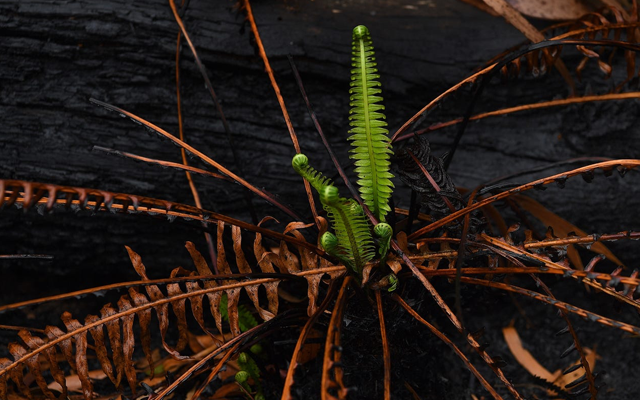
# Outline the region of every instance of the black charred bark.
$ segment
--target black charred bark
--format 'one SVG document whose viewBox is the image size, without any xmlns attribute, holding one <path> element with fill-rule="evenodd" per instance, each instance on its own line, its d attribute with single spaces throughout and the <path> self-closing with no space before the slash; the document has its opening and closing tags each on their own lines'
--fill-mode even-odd
<svg viewBox="0 0 640 400">
<path fill-rule="evenodd" d="M 123 108 L 177 135 L 174 59 L 178 29 L 167 1 L 82 0 L 69 2 L 0 0 L 0 177 L 95 188 L 159 198 L 193 204 L 184 174 L 92 151 L 94 144 L 179 163 L 180 150 L 127 120 L 88 103 L 92 97 Z M 331 177 L 335 172 L 311 122 L 288 65 L 287 55 L 293 55 L 318 118 L 344 166 L 348 166 L 348 93 L 351 28 L 364 23 L 372 32 L 391 132 L 438 95 L 503 50 L 523 40 L 520 33 L 503 21 L 459 1 L 437 0 L 413 3 L 394 1 L 333 2 L 259 1 L 252 5 L 259 29 L 301 144 L 314 166 Z M 157 278 L 179 265 L 192 266 L 183 242 L 194 241 L 205 252 L 202 233 L 189 227 L 141 216 L 77 216 L 70 212 L 42 216 L 10 208 L 0 212 L 0 253 L 52 254 L 55 261 L 0 261 L 0 303 L 42 295 L 135 278 L 123 246 L 128 244 L 141 255 Z M 304 215 L 310 215 L 301 180 L 289 166 L 294 152 L 280 109 L 241 12 L 228 0 L 206 1 L 192 0 L 183 19 L 221 101 L 249 182 L 270 191 Z M 499 176 L 566 159 L 587 156 L 634 158 L 640 154 L 639 102 L 629 101 L 570 106 L 489 119 L 470 124 L 449 170 L 455 185 L 470 188 Z M 639 229 L 640 175 L 633 173 L 624 178 L 596 175 L 595 182 L 569 181 L 565 189 L 553 188 L 535 196 L 548 207 L 589 232 L 616 232 L 626 229 Z M 187 46 L 183 45 L 181 64 L 186 141 L 236 172 L 223 126 Z M 553 70 L 545 77 L 534 79 L 529 76 L 507 82 L 494 79 L 479 102 L 478 112 L 568 96 L 567 84 Z M 196 176 L 205 207 L 250 221 L 240 186 Z M 464 115 L 472 92 L 468 87 L 445 102 L 424 120 L 422 127 Z M 604 80 L 595 66 L 584 71 L 579 93 L 604 93 L 614 85 Z M 450 128 L 428 135 L 435 156 L 447 151 L 457 130 Z M 257 198 L 252 199 L 259 215 L 276 215 L 284 225 L 288 217 Z M 408 190 L 400 188 L 394 198 L 396 206 L 409 207 Z M 614 73 L 614 83 L 627 73 L 621 52 Z M 566 49 L 569 67 L 581 59 Z M 620 257 L 633 261 L 624 244 Z"/>
</svg>

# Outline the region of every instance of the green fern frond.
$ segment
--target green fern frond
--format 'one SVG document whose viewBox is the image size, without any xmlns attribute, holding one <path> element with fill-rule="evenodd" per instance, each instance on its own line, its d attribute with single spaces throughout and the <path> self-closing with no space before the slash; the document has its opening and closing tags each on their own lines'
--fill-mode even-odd
<svg viewBox="0 0 640 400">
<path fill-rule="evenodd" d="M 326 186 L 320 194 L 320 199 L 325 208 L 332 223 L 339 248 L 337 257 L 341 259 L 347 259 L 350 267 L 359 274 L 366 263 L 375 257 L 375 248 L 368 221 L 361 206 L 354 199 L 347 199 L 339 197 L 338 190 L 335 186 Z"/>
<path fill-rule="evenodd" d="M 333 185 L 332 181 L 321 173 L 309 165 L 307 156 L 301 153 L 294 155 L 292 161 L 292 165 L 295 171 L 301 176 L 305 179 L 320 193 L 324 187 L 329 185 Z"/>
<path fill-rule="evenodd" d="M 379 238 L 378 251 L 381 266 L 384 266 L 388 253 L 390 246 L 391 239 L 393 234 L 393 229 L 389 224 L 381 222 L 374 227 L 374 234 Z"/>
<path fill-rule="evenodd" d="M 384 222 L 386 214 L 390 211 L 389 201 L 393 186 L 389 158 L 392 153 L 385 115 L 384 116 L 379 78 L 377 71 L 372 42 L 368 29 L 362 25 L 354 28 L 353 32 L 350 101 L 350 138 L 353 146 L 351 158 L 355 160 L 356 169 L 361 195 L 365 203 L 380 222 Z"/>
<path fill-rule="evenodd" d="M 339 196 L 339 192 L 329 179 L 309 165 L 307 157 L 303 154 L 296 154 L 292 160 L 292 165 L 295 171 L 304 178 L 318 191 L 321 203 L 326 211 L 336 235 L 325 233 L 321 239 L 321 245 L 328 253 L 340 260 L 356 272 L 360 273 L 364 265 L 375 257 L 375 247 L 369 223 L 361 206 L 354 199 L 346 199 Z"/>
</svg>

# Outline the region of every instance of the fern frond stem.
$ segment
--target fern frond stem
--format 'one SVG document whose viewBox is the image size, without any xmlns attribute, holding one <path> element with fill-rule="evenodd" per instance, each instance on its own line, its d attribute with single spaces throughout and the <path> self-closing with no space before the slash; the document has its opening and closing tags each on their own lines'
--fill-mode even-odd
<svg viewBox="0 0 640 400">
<path fill-rule="evenodd" d="M 12 254 L 8 255 L 0 255 L 0 260 L 17 259 L 23 260 L 26 259 L 39 259 L 50 260 L 54 258 L 55 257 L 51 255 L 39 254 Z"/>
<path fill-rule="evenodd" d="M 585 244 L 606 241 L 613 241 L 625 239 L 634 240 L 640 239 L 640 232 L 630 231 L 625 231 L 613 234 L 593 234 L 585 236 L 575 236 L 564 238 L 543 239 L 543 240 L 531 243 L 524 243 L 524 249 L 531 249 L 555 246 L 563 246 L 571 244 Z"/>
<path fill-rule="evenodd" d="M 547 185 L 561 179 L 569 178 L 580 174 L 584 172 L 590 172 L 598 168 L 606 169 L 620 166 L 624 168 L 637 168 L 640 164 L 640 159 L 621 159 L 597 163 L 540 179 L 525 184 L 486 198 L 453 213 L 424 227 L 409 235 L 408 240 L 413 240 L 426 233 L 432 231 L 453 221 L 471 212 L 494 202 L 508 197 L 514 194 L 529 190 L 540 185 Z"/>
<path fill-rule="evenodd" d="M 180 109 L 179 64 L 181 41 L 181 34 L 184 36 L 194 57 L 199 71 L 205 81 L 206 87 L 215 105 L 217 111 L 220 117 L 225 131 L 228 144 L 232 154 L 234 166 L 237 168 L 239 175 L 244 178 L 245 175 L 242 160 L 236 149 L 228 122 L 206 71 L 190 38 L 175 4 L 175 0 L 168 0 L 175 18 L 180 28 L 178 36 L 176 54 L 176 85 L 178 94 L 180 134 L 180 139 L 184 141 L 182 133 L 182 117 Z M 251 198 L 247 190 L 243 189 L 243 196 L 254 225 L 258 223 L 257 215 L 252 203 Z M 214 254 L 213 243 L 210 237 L 207 240 L 210 253 Z M 186 157 L 184 149 L 181 149 L 184 162 L 186 163 Z M 184 14 L 185 8 L 180 9 Z M 184 0 L 182 6 L 184 7 Z M 215 266 L 215 260 L 213 264 Z"/>
<path fill-rule="evenodd" d="M 257 188 L 242 178 L 193 147 L 159 127 L 141 118 L 136 115 L 125 110 L 107 103 L 91 98 L 90 102 L 111 111 L 115 111 L 128 117 L 135 122 L 144 125 L 149 129 L 170 140 L 187 151 L 193 154 L 206 163 L 212 166 L 230 177 L 236 182 L 248 189 L 271 204 L 277 207 L 296 220 L 300 221 L 304 220 L 292 210 L 279 202 L 271 195 Z"/>
<path fill-rule="evenodd" d="M 560 314 L 566 323 L 576 348 L 580 356 L 580 361 L 584 369 L 586 378 L 589 384 L 589 390 L 592 400 L 596 400 L 598 390 L 596 386 L 595 379 L 585 353 L 575 330 L 569 318 L 569 313 L 565 310 L 560 309 Z M 554 300 L 556 299 L 547 285 L 534 274 L 530 274 L 531 278 L 535 281 L 536 285 L 542 288 L 547 295 Z"/>
<path fill-rule="evenodd" d="M 481 120 L 489 117 L 500 116 L 526 111 L 584 103 L 604 101 L 613 101 L 640 98 L 640 92 L 627 92 L 625 93 L 618 93 L 577 97 L 526 104 L 487 112 L 474 115 L 468 119 L 470 121 Z M 427 128 L 404 134 L 394 141 L 398 142 L 409 139 L 415 135 L 420 135 L 458 124 L 462 122 L 464 118 L 457 118 L 449 121 L 433 124 Z"/>
<path fill-rule="evenodd" d="M 326 253 L 312 244 L 278 232 L 207 210 L 199 209 L 194 206 L 162 200 L 127 194 L 91 189 L 70 187 L 13 180 L 0 180 L 0 206 L 4 204 L 9 206 L 15 203 L 20 203 L 27 209 L 38 204 L 44 205 L 46 210 L 50 210 L 56 205 L 67 207 L 72 205 L 78 206 L 82 209 L 89 207 L 95 211 L 109 211 L 136 212 L 154 215 L 177 217 L 206 222 L 221 221 L 231 225 L 235 225 L 246 230 L 260 233 L 272 238 L 295 244 L 310 249 L 323 258 Z M 109 206 L 103 204 L 106 195 L 110 197 L 112 202 Z M 35 188 L 41 197 L 35 200 L 30 193 L 34 193 Z M 57 198 L 60 194 L 65 194 L 65 199 Z M 88 200 L 92 197 L 100 200 Z M 23 190 L 22 197 L 20 188 Z"/>
<path fill-rule="evenodd" d="M 46 332 L 44 331 L 46 330 L 29 327 L 21 326 L 5 325 L 1 325 L 0 323 L 0 330 L 4 330 L 19 331 L 25 330 L 33 332 L 37 332 L 42 334 Z"/>
<path fill-rule="evenodd" d="M 617 40 L 586 40 L 564 39 L 562 40 L 552 40 L 535 43 L 523 50 L 512 53 L 496 64 L 492 68 L 487 74 L 483 76 L 479 84 L 473 94 L 466 111 L 450 150 L 449 155 L 445 163 L 445 169 L 448 169 L 459 144 L 466 130 L 470 118 L 477 102 L 481 96 L 489 82 L 500 70 L 503 67 L 522 56 L 534 51 L 542 49 L 546 52 L 546 48 L 561 45 L 579 45 L 583 46 L 588 45 L 619 48 L 635 52 L 640 52 L 640 45 L 630 43 Z"/>
<path fill-rule="evenodd" d="M 383 350 L 384 374 L 384 400 L 391 400 L 391 358 L 387 336 L 381 297 L 380 291 L 376 289 L 375 294 L 377 309 L 380 327 L 381 338 Z"/>
<path fill-rule="evenodd" d="M 356 188 L 351 183 L 338 160 L 330 144 L 327 139 L 317 118 L 316 114 L 311 105 L 298 70 L 291 55 L 288 55 L 288 59 L 297 84 L 306 105 L 309 115 L 313 122 L 317 132 L 321 139 L 335 167 L 351 194 L 353 198 L 357 200 L 362 205 L 363 203 Z"/>
<path fill-rule="evenodd" d="M 353 279 L 351 275 L 347 275 L 344 279 L 336 300 L 328 328 L 326 337 L 323 360 L 323 372 L 321 380 L 321 399 L 324 400 L 334 399 L 328 392 L 332 385 L 332 381 L 338 386 L 338 398 L 343 399 L 346 397 L 346 390 L 342 382 L 342 372 L 341 367 L 334 365 L 340 361 L 340 352 L 335 350 L 340 344 L 341 327 L 346 297 L 346 291 Z M 329 376 L 333 374 L 333 377 Z"/>
<path fill-rule="evenodd" d="M 550 38 L 547 40 L 558 40 L 568 38 L 578 39 L 582 36 L 603 31 L 607 33 L 628 28 L 636 28 L 640 27 L 640 22 L 634 22 L 630 23 L 618 23 L 595 26 L 591 26 L 586 28 L 573 30 Z M 502 59 L 505 55 L 510 53 L 530 44 L 530 41 L 524 40 L 518 44 L 509 48 L 491 59 L 485 65 L 492 64 Z M 563 22 L 546 27 L 541 30 L 542 33 L 553 32 L 559 29 L 563 29 L 571 26 L 575 23 L 572 20 L 567 22 Z"/>
<path fill-rule="evenodd" d="M 517 400 L 524 400 L 504 374 L 501 369 L 493 365 L 493 361 L 486 351 L 482 347 L 471 334 L 466 334 L 462 325 L 456 316 L 449 307 L 444 300 L 433 286 L 419 270 L 399 246 L 396 240 L 392 240 L 391 243 L 393 249 L 410 269 L 414 276 L 420 281 L 443 312 L 460 333 L 465 334 L 465 338 L 475 351 L 479 353 L 480 355 L 504 384 L 512 395 Z"/>
<path fill-rule="evenodd" d="M 237 352 L 239 348 L 243 343 L 242 341 L 237 341 L 237 343 L 225 353 L 225 354 L 211 371 L 207 377 L 199 386 L 191 398 L 194 399 L 199 399 L 202 393 L 206 388 L 209 384 L 216 376 L 229 359 L 233 355 Z M 181 377 L 185 375 L 188 377 L 193 373 L 190 371 L 186 371 Z"/>
<path fill-rule="evenodd" d="M 180 60 L 182 36 L 182 31 L 178 31 L 176 42 L 175 69 L 176 97 L 177 114 L 178 118 L 179 136 L 180 140 L 185 141 L 182 110 L 181 93 L 180 64 Z M 215 274 L 219 273 L 217 266 L 217 258 L 216 251 L 213 245 L 213 240 L 209 232 L 204 232 L 205 241 L 206 241 L 210 259 Z M 197 188 L 190 172 L 185 169 L 185 175 L 189 185 L 196 207 L 203 208 Z M 181 147 L 180 151 L 181 153 L 182 163 L 185 167 L 189 167 L 185 149 Z M 182 11 L 185 10 L 184 0 L 182 1 Z M 180 18 L 177 12 L 175 14 L 176 18 Z M 254 224 L 258 223 L 254 218 Z M 170 0 L 172 4 L 174 0 Z M 203 226 L 207 226 L 203 222 Z"/>
<path fill-rule="evenodd" d="M 248 20 L 250 24 L 251 30 L 254 37 L 259 54 L 265 66 L 265 70 L 270 80 L 272 86 L 275 93 L 292 140 L 296 153 L 301 153 L 301 149 L 295 132 L 280 90 L 271 67 L 261 39 L 252 11 L 251 5 L 249 0 L 241 0 L 241 2 L 246 11 Z"/>
<path fill-rule="evenodd" d="M 251 5 L 249 0 L 241 0 L 242 3 L 246 11 L 248 20 L 257 45 L 259 54 L 262 59 L 265 66 L 265 70 L 270 80 L 273 89 L 275 93 L 288 129 L 289 131 L 290 137 L 294 146 L 296 153 L 301 153 L 301 149 L 281 92 L 276 80 L 260 37 L 258 29 L 252 12 Z M 311 188 L 308 181 L 304 180 L 305 189 L 310 207 L 317 227 L 320 228 L 320 224 Z"/>
<path fill-rule="evenodd" d="M 616 47 L 636 52 L 640 50 L 640 46 L 619 41 L 605 40 L 594 40 L 558 39 L 554 39 L 528 46 L 526 49 L 512 53 L 501 60 L 490 65 L 475 73 L 459 82 L 442 93 L 426 105 L 402 125 L 392 136 L 391 143 L 398 141 L 398 137 L 410 128 L 414 124 L 422 119 L 426 112 L 430 110 L 446 97 L 460 89 L 465 84 L 474 82 L 478 79 L 486 75 L 500 70 L 503 66 L 516 59 L 530 52 L 547 47 L 566 45 L 596 45 Z"/>
<path fill-rule="evenodd" d="M 464 79 L 440 94 L 415 114 L 400 127 L 394 134 L 391 139 L 391 144 L 392 144 L 399 140 L 399 136 L 401 135 L 417 122 L 419 122 L 425 114 L 427 112 L 433 108 L 442 100 L 450 94 L 454 92 L 467 83 L 471 83 L 473 82 L 483 75 L 491 71 L 492 69 L 497 63 L 495 63 L 479 71 Z"/>
<path fill-rule="evenodd" d="M 546 259 L 534 253 L 526 252 L 505 242 L 488 236 L 488 235 L 482 233 L 479 234 L 479 238 L 497 247 L 515 254 L 522 254 L 532 259 L 542 263 L 547 267 L 556 269 L 566 271 L 568 275 L 574 277 L 574 279 L 579 279 L 575 274 L 574 270 L 552 261 Z M 581 280 L 586 284 L 599 290 L 602 290 L 621 301 L 626 303 L 639 310 L 640 310 L 640 302 L 626 296 L 614 290 L 607 290 L 601 283 L 597 281 L 598 274 L 594 274 L 592 280 L 587 274 L 587 278 Z"/>
<path fill-rule="evenodd" d="M 548 304 L 560 309 L 590 320 L 597 322 L 603 325 L 619 329 L 626 332 L 636 335 L 640 335 L 640 328 L 623 322 L 617 321 L 583 309 L 562 301 L 556 300 L 550 297 L 534 291 L 522 288 L 517 286 L 499 282 L 489 281 L 482 279 L 466 277 L 462 277 L 461 281 L 466 283 L 496 288 L 499 289 L 524 295 Z"/>
<path fill-rule="evenodd" d="M 476 377 L 487 391 L 492 395 L 494 399 L 499 400 L 503 399 L 480 372 L 475 367 L 458 347 L 442 332 L 423 318 L 399 296 L 396 293 L 392 294 L 392 298 L 414 318 L 419 322 L 426 326 L 430 331 L 442 341 L 449 346 L 464 363 L 467 367 Z"/>
<path fill-rule="evenodd" d="M 481 186 L 482 190 L 478 191 L 479 195 L 484 195 L 491 186 L 512 178 L 529 175 L 535 173 L 561 166 L 578 163 L 591 163 L 609 161 L 615 160 L 613 158 L 607 157 L 577 157 L 560 161 L 521 171 L 516 172 L 496 178 L 482 184 Z"/>
<path fill-rule="evenodd" d="M 131 159 L 137 161 L 146 162 L 144 163 L 160 165 L 162 167 L 166 167 L 183 171 L 190 176 L 194 173 L 211 177 L 217 179 L 228 181 L 226 182 L 237 183 L 233 179 L 227 176 L 198 168 L 182 163 L 177 163 L 158 159 L 150 158 L 127 152 L 101 146 L 94 145 L 92 150 L 103 152 L 107 154 Z M 201 205 L 199 206 L 200 201 L 199 196 L 197 202 L 195 202 L 197 207 L 202 208 Z"/>
<path fill-rule="evenodd" d="M 346 271 L 346 267 L 342 265 L 334 266 L 301 271 L 295 274 L 272 273 L 266 274 L 262 273 L 240 274 L 221 275 L 217 276 L 209 275 L 203 275 L 184 277 L 180 277 L 135 281 L 123 282 L 95 287 L 62 294 L 39 298 L 0 306 L 0 314 L 5 312 L 49 302 L 62 300 L 72 298 L 76 298 L 110 290 L 127 289 L 131 287 L 136 287 L 154 285 L 163 285 L 175 283 L 179 283 L 217 280 L 215 281 L 249 279 L 268 279 L 260 283 L 269 283 L 289 279 L 302 279 L 306 276 L 313 275 L 337 273 Z M 242 286 L 250 286 L 258 284 L 254 281 L 246 281 Z M 623 278 L 620 282 L 625 282 Z"/>
<path fill-rule="evenodd" d="M 291 388 L 294 383 L 294 378 L 295 372 L 299 364 L 298 357 L 304 346 L 307 338 L 318 319 L 328 307 L 332 300 L 337 289 L 336 279 L 332 279 L 329 284 L 329 287 L 322 303 L 318 307 L 316 311 L 306 322 L 300 333 L 295 347 L 293 352 L 283 387 L 281 400 L 292 400 Z"/>
</svg>

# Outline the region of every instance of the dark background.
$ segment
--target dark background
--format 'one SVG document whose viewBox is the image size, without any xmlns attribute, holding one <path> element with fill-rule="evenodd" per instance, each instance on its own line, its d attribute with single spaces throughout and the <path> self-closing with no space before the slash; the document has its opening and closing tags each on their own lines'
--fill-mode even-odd
<svg viewBox="0 0 640 400">
<path fill-rule="evenodd" d="M 174 66 L 177 26 L 167 2 L 157 0 L 48 2 L 0 0 L 0 177 L 96 188 L 193 204 L 184 174 L 91 151 L 94 144 L 175 162 L 180 161 L 178 148 L 145 134 L 145 129 L 87 102 L 91 97 L 117 105 L 177 135 Z M 286 56 L 292 54 L 322 126 L 341 159 L 347 160 L 347 126 L 349 63 L 351 29 L 360 23 L 368 26 L 373 35 L 391 132 L 438 94 L 465 77 L 495 55 L 523 40 L 522 35 L 500 18 L 493 17 L 459 1 L 442 0 L 408 1 L 255 1 L 254 15 L 303 149 L 319 170 L 333 171 L 297 90 Z M 125 243 L 142 255 L 152 277 L 164 277 L 175 266 L 192 267 L 183 242 L 192 240 L 204 251 L 203 234 L 187 226 L 146 217 L 57 213 L 42 216 L 11 208 L 0 213 L 0 254 L 33 253 L 54 255 L 54 261 L 2 261 L 0 265 L 0 303 L 10 302 L 136 278 L 124 249 Z M 301 182 L 289 166 L 294 150 L 263 66 L 251 43 L 249 29 L 232 1 L 191 1 L 184 21 L 227 115 L 248 181 L 275 194 L 305 215 L 309 214 Z M 591 156 L 635 158 L 640 147 L 637 100 L 580 105 L 487 119 L 470 125 L 449 171 L 456 185 L 470 188 L 495 177 L 574 157 Z M 615 232 L 639 227 L 640 189 L 636 172 L 624 178 L 598 175 L 590 185 L 579 178 L 568 182 L 565 189 L 554 188 L 533 195 L 552 210 L 589 232 Z M 186 141 L 236 172 L 224 130 L 187 46 L 183 46 L 181 67 Z M 478 106 L 477 112 L 568 96 L 567 85 L 554 72 L 534 80 L 530 74 L 513 81 L 494 79 Z M 239 186 L 196 177 L 205 208 L 250 221 Z M 577 85 L 579 94 L 606 93 L 627 73 L 620 52 L 612 80 L 605 80 L 592 62 Z M 470 100 L 468 89 L 446 101 L 428 117 L 423 126 L 463 115 Z M 456 131 L 450 128 L 428 135 L 436 155 L 447 151 Z M 637 260 L 634 244 L 620 243 L 613 247 L 619 257 L 631 267 Z M 287 218 L 261 200 L 252 200 L 260 215 L 275 215 L 284 223 Z M 50 315 L 37 314 L 31 324 L 41 326 L 60 312 L 55 307 Z M 581 58 L 567 47 L 565 62 L 572 69 Z M 396 191 L 396 205 L 408 207 L 407 189 Z M 592 333 L 620 337 L 619 331 L 597 329 Z M 608 360 L 612 368 L 625 371 L 619 360 Z M 571 290 L 581 294 L 583 288 L 572 282 Z M 619 396 L 634 389 L 615 388 Z"/>
</svg>

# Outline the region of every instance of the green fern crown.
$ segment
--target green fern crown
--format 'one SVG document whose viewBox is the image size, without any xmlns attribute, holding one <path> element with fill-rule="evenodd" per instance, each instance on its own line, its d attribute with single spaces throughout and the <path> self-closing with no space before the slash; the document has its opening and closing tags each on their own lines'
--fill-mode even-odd
<svg viewBox="0 0 640 400">
<path fill-rule="evenodd" d="M 392 153 L 385 115 L 384 116 L 379 78 L 377 71 L 371 37 L 367 28 L 361 24 L 353 29 L 351 84 L 350 95 L 350 135 L 349 139 L 352 143 L 351 158 L 355 160 L 356 169 L 359 179 L 360 193 L 365 203 L 380 222 L 384 222 L 386 214 L 390 211 L 389 201 L 393 186 L 389 158 Z"/>
<path fill-rule="evenodd" d="M 335 235 L 325 233 L 321 239 L 322 246 L 331 254 L 339 258 L 359 274 L 365 264 L 373 259 L 375 255 L 375 248 L 368 221 L 361 206 L 354 200 L 339 197 L 338 189 L 334 186 L 326 186 L 320 193 L 320 199 L 324 206 L 332 223 Z"/>
<path fill-rule="evenodd" d="M 361 206 L 353 199 L 340 198 L 338 190 L 329 179 L 309 165 L 307 157 L 303 154 L 296 154 L 292 160 L 292 165 L 295 171 L 304 178 L 318 191 L 321 202 L 328 215 L 335 233 L 325 233 L 321 239 L 321 245 L 328 253 L 337 258 L 354 270 L 359 273 L 364 265 L 375 257 L 375 247 L 368 220 L 365 215 Z"/>
</svg>

